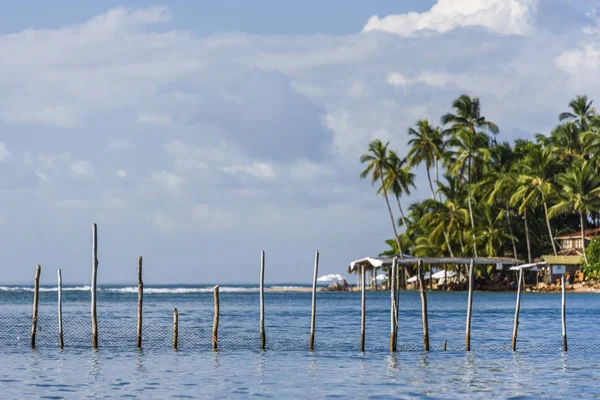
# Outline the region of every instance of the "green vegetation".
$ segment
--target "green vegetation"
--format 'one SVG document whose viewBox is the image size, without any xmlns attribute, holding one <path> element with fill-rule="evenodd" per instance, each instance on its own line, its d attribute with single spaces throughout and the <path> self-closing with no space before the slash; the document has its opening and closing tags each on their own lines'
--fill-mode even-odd
<svg viewBox="0 0 600 400">
<path fill-rule="evenodd" d="M 600 279 L 600 240 L 595 239 L 591 241 L 587 249 L 587 256 L 588 260 L 587 263 L 583 263 L 582 270 L 586 279 Z"/>
<path fill-rule="evenodd" d="M 408 128 L 409 146 L 405 156 L 389 149 L 390 144 L 377 140 L 369 144 L 368 152 L 359 159 L 366 166 L 360 178 L 368 178 L 385 200 L 394 235 L 387 243 L 389 247 L 383 254 L 407 253 L 416 256 L 514 256 L 530 261 L 543 254 L 556 253 L 561 250 L 553 238 L 560 233 L 582 232 L 588 227 L 598 226 L 600 219 L 600 137 L 600 117 L 586 96 L 579 96 L 568 104 L 568 111 L 559 114 L 558 124 L 548 135 L 536 134 L 534 140 L 517 139 L 514 143 L 497 142 L 498 126 L 484 117 L 479 99 L 463 95 L 453 102 L 451 111 L 440 118 L 440 126 L 429 120 L 418 120 L 414 127 Z M 407 196 L 416 187 L 414 168 L 425 168 L 427 182 L 417 182 L 428 187 L 432 197 L 407 205 Z M 594 243 L 583 256 L 590 260 L 588 266 L 600 276 L 600 244 Z M 395 197 L 400 218 L 396 221 L 390 199 Z"/>
</svg>

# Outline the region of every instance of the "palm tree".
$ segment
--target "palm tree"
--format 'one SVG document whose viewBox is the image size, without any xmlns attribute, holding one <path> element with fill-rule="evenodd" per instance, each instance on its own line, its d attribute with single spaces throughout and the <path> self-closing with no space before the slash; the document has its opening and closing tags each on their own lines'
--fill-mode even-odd
<svg viewBox="0 0 600 400">
<path fill-rule="evenodd" d="M 400 199 L 401 195 L 410 195 L 410 187 L 415 187 L 414 180 L 415 176 L 407 165 L 407 161 L 406 158 L 400 158 L 395 151 L 389 151 L 388 160 L 388 167 L 385 171 L 384 184 L 387 190 L 392 192 L 395 195 L 401 216 L 402 222 L 413 248 L 415 247 L 412 237 L 409 234 L 409 225 L 405 215 L 403 209 Z M 383 187 L 379 189 L 381 191 Z"/>
<path fill-rule="evenodd" d="M 441 123 L 444 125 L 452 124 L 448 129 L 452 136 L 448 144 L 453 147 L 457 147 L 456 153 L 462 160 L 461 173 L 465 163 L 467 168 L 467 181 L 469 213 L 470 217 L 473 242 L 473 248 L 474 256 L 477 257 L 477 250 L 475 236 L 475 223 L 473 214 L 471 182 L 472 175 L 472 166 L 473 158 L 482 152 L 487 146 L 483 146 L 483 139 L 486 138 L 485 131 L 489 131 L 493 134 L 497 134 L 499 130 L 495 124 L 487 120 L 481 114 L 480 100 L 476 97 L 472 98 L 466 95 L 461 95 L 452 105 L 455 110 L 455 114 L 447 113 L 441 119 Z M 482 131 L 478 133 L 478 129 Z"/>
<path fill-rule="evenodd" d="M 390 205 L 386 186 L 384 182 L 384 175 L 389 168 L 388 151 L 387 149 L 389 142 L 384 145 L 381 141 L 377 139 L 370 143 L 368 149 L 368 153 L 363 154 L 360 158 L 361 163 L 366 163 L 367 165 L 364 171 L 360 175 L 361 179 L 367 178 L 370 174 L 371 180 L 371 184 L 374 185 L 376 181 L 380 181 L 381 186 L 377 193 L 382 189 L 390 217 L 394 233 L 394 237 L 401 255 L 403 253 L 396 227 L 396 225 Z"/>
<path fill-rule="evenodd" d="M 479 231 L 480 240 L 483 242 L 483 246 L 486 252 L 489 257 L 494 257 L 497 255 L 496 250 L 498 248 L 504 248 L 505 242 L 514 238 L 513 235 L 505 231 L 505 227 L 502 223 L 505 211 L 501 208 L 499 213 L 495 214 L 490 204 L 483 203 L 483 223 Z"/>
<path fill-rule="evenodd" d="M 592 106 L 593 101 L 589 101 L 586 95 L 582 96 L 578 96 L 568 104 L 571 111 L 564 112 L 560 114 L 559 119 L 561 121 L 574 121 L 580 132 L 584 132 L 588 130 L 589 122 L 596 114 L 596 110 Z"/>
<path fill-rule="evenodd" d="M 544 211 L 548 232 L 553 250 L 554 254 L 557 255 L 556 245 L 553 237 L 548 210 L 548 197 L 555 193 L 554 185 L 552 180 L 556 173 L 556 169 L 557 163 L 553 159 L 551 150 L 537 147 L 532 147 L 527 153 L 524 161 L 521 165 L 520 174 L 517 181 L 519 186 L 513 197 L 526 199 L 523 204 L 531 204 L 532 200 L 536 193 L 540 196 Z"/>
<path fill-rule="evenodd" d="M 513 230 L 511 218 L 510 199 L 510 195 L 513 191 L 515 186 L 515 175 L 514 170 L 517 163 L 517 157 L 509 143 L 505 142 L 495 146 L 491 152 L 491 162 L 489 163 L 488 176 L 481 182 L 480 188 L 485 189 L 485 193 L 489 193 L 487 200 L 491 205 L 497 201 L 505 208 L 503 214 L 506 219 L 506 224 L 510 233 L 513 252 L 513 256 L 517 258 L 516 240 Z"/>
<path fill-rule="evenodd" d="M 600 206 L 600 178 L 591 166 L 589 162 L 585 160 L 578 160 L 572 164 L 564 173 L 558 176 L 557 180 L 562 190 L 561 200 L 549 210 L 551 215 L 565 213 L 573 210 L 579 213 L 583 252 L 584 258 L 587 264 L 587 257 L 585 247 L 585 229 L 588 213 L 592 210 L 597 210 Z"/>
<path fill-rule="evenodd" d="M 436 198 L 430 172 L 432 166 L 436 166 L 436 182 L 437 180 L 437 166 L 441 151 L 442 143 L 442 134 L 439 128 L 433 127 L 428 120 L 419 120 L 416 125 L 417 129 L 411 128 L 408 129 L 408 135 L 413 136 L 408 143 L 411 147 L 408 153 L 407 157 L 410 161 L 410 166 L 416 166 L 425 163 L 429 185 L 433 199 Z"/>
</svg>

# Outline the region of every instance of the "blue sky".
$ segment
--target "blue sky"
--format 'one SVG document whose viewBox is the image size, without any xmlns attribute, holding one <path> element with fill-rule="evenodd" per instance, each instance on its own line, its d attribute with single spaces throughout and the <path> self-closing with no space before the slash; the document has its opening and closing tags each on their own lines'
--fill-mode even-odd
<svg viewBox="0 0 600 400">
<path fill-rule="evenodd" d="M 400 154 L 406 153 L 407 128 L 423 117 L 437 121 L 462 92 L 481 97 L 484 114 L 500 126 L 502 141 L 549 131 L 570 99 L 583 92 L 594 98 L 599 88 L 600 45 L 596 1 L 536 0 L 341 1 L 317 2 L 245 1 L 199 2 L 47 2 L 1 2 L 0 33 L 0 283 L 30 282 L 36 263 L 42 264 L 42 283 L 54 283 L 56 268 L 62 268 L 65 282 L 84 283 L 90 279 L 90 223 L 99 223 L 100 283 L 134 282 L 137 255 L 144 255 L 147 283 L 251 283 L 257 280 L 260 249 L 267 250 L 267 282 L 309 282 L 314 250 L 320 249 L 322 273 L 344 272 L 350 260 L 384 251 L 383 240 L 391 235 L 384 204 L 367 182 L 359 180 L 359 156 L 374 137 L 389 141 Z M 417 189 L 407 203 L 428 195 L 423 171 L 417 170 Z"/>
</svg>

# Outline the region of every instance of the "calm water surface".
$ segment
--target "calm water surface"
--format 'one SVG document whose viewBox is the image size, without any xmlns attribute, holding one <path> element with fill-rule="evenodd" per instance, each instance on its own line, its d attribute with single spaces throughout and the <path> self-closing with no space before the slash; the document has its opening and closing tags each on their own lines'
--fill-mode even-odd
<svg viewBox="0 0 600 400">
<path fill-rule="evenodd" d="M 515 293 L 475 293 L 471 352 L 464 351 L 464 334 L 466 293 L 431 293 L 429 297 L 431 352 L 423 353 L 419 295 L 414 292 L 401 292 L 399 352 L 391 355 L 386 349 L 389 338 L 389 293 L 367 293 L 367 351 L 363 354 L 358 351 L 360 326 L 360 293 L 319 293 L 315 353 L 307 350 L 310 319 L 310 293 L 266 293 L 266 311 L 267 351 L 258 351 L 258 295 L 252 288 L 232 289 L 221 294 L 220 352 L 210 352 L 210 329 L 212 322 L 212 294 L 199 289 L 166 287 L 148 291 L 144 299 L 144 350 L 135 350 L 136 294 L 129 288 L 103 288 L 99 294 L 100 348 L 96 353 L 89 349 L 89 293 L 83 289 L 64 292 L 65 351 L 59 352 L 56 342 L 56 292 L 41 292 L 41 300 L 37 351 L 28 349 L 32 293 L 21 289 L 0 288 L 0 382 L 3 398 L 91 398 L 112 397 L 135 398 L 321 398 L 332 397 L 355 398 L 547 398 L 600 397 L 600 339 L 597 334 L 600 324 L 600 294 L 570 294 L 566 297 L 569 352 L 561 351 L 560 294 L 523 294 L 517 353 L 510 351 Z M 173 307 L 180 310 L 180 352 L 171 351 Z M 442 351 L 445 339 L 448 343 L 448 351 Z"/>
</svg>

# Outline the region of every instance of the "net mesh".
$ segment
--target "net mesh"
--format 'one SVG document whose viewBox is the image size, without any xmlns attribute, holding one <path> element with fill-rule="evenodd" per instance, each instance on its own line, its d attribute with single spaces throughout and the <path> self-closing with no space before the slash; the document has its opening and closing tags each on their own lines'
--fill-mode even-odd
<svg viewBox="0 0 600 400">
<path fill-rule="evenodd" d="M 136 348 L 137 323 L 134 318 L 105 318 L 98 321 L 99 349 L 123 350 Z M 0 350 L 21 351 L 29 351 L 31 344 L 31 316 L 23 314 L 2 314 L 0 318 Z M 187 322 L 180 317 L 178 327 L 178 351 L 212 351 L 212 328 L 198 325 L 191 321 Z M 79 315 L 63 319 L 63 335 L 65 349 L 89 349 L 91 345 L 91 321 L 89 316 Z M 152 350 L 171 350 L 173 345 L 173 317 L 160 321 L 154 320 L 143 325 L 142 348 Z M 259 330 L 255 332 L 230 330 L 218 332 L 218 346 L 220 350 L 258 350 L 260 346 Z M 36 349 L 59 349 L 58 331 L 58 321 L 56 316 L 43 315 L 38 317 L 36 335 Z M 267 350 L 288 351 L 307 351 L 309 335 L 304 333 L 292 336 L 274 332 L 271 336 L 267 330 Z M 360 337 L 358 331 L 355 336 L 337 342 L 329 339 L 320 342 L 317 335 L 315 346 L 316 351 L 359 351 Z M 517 344 L 517 351 L 524 352 L 562 351 L 562 342 L 559 337 L 558 341 L 539 343 L 528 341 Z M 465 351 L 464 340 L 439 341 L 430 343 L 430 351 Z M 511 351 L 511 343 L 509 339 L 505 343 L 483 344 L 471 344 L 471 351 L 495 351 L 500 352 Z M 384 336 L 380 335 L 369 342 L 368 335 L 365 350 L 369 352 L 382 351 L 389 351 L 389 343 Z M 594 342 L 583 343 L 571 342 L 568 351 L 600 352 L 600 343 Z M 423 343 L 417 337 L 414 342 L 406 343 L 399 342 L 396 349 L 400 352 L 423 352 Z"/>
</svg>

